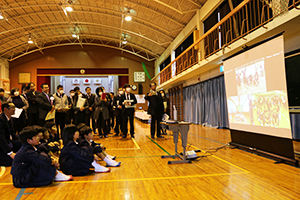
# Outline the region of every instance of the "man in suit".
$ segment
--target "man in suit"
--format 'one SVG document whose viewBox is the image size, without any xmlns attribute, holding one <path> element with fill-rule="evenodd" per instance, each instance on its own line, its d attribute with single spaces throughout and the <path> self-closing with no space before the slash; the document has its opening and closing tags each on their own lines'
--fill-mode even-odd
<svg viewBox="0 0 300 200">
<path fill-rule="evenodd" d="M 51 113 L 55 109 L 52 95 L 49 95 L 49 87 L 47 83 L 44 83 L 41 85 L 42 93 L 39 93 L 39 95 L 37 95 L 37 100 L 39 104 L 39 125 L 43 127 L 44 126 L 46 122 L 45 119 L 47 115 L 51 110 Z M 49 120 L 47 121 L 53 121 L 53 119 Z"/>
<path fill-rule="evenodd" d="M 114 111 L 113 109 L 113 114 L 116 118 L 116 122 L 114 130 L 115 134 L 114 136 L 118 136 L 121 128 L 121 132 L 122 130 L 122 106 L 118 104 L 120 103 L 121 97 L 124 93 L 123 88 L 119 88 L 118 91 L 118 93 L 115 97 L 114 95 L 113 101 L 113 105 Z"/>
<path fill-rule="evenodd" d="M 86 93 L 86 95 L 85 95 L 88 102 L 89 107 L 87 111 L 86 118 L 86 125 L 89 126 L 90 126 L 90 120 L 92 117 L 92 129 L 95 134 L 96 128 L 94 116 L 95 102 L 95 96 L 96 98 L 95 94 L 93 94 L 91 93 L 91 89 L 90 87 L 86 87 L 85 89 Z"/>
<path fill-rule="evenodd" d="M 15 133 L 13 129 L 11 118 L 11 117 L 15 112 L 15 105 L 12 103 L 7 102 L 2 104 L 2 112 L 0 115 L 0 166 L 11 166 L 13 160 L 16 152 L 20 149 L 22 145 L 18 137 Z"/>
<path fill-rule="evenodd" d="M 134 94 L 132 93 L 131 92 L 131 86 L 129 85 L 125 85 L 124 88 L 125 88 L 125 92 L 121 97 L 121 99 L 119 103 L 122 107 L 122 126 L 123 138 L 125 138 L 127 137 L 128 129 L 128 119 L 129 117 L 130 127 L 130 133 L 132 138 L 134 138 L 134 117 L 135 105 L 137 102 L 137 100 Z"/>
<path fill-rule="evenodd" d="M 27 110 L 28 119 L 28 123 L 30 126 L 33 125 L 38 125 L 39 121 L 39 115 L 38 110 L 39 112 L 39 107 L 37 99 L 37 97 L 40 93 L 39 91 L 35 91 L 35 84 L 31 82 L 32 83 L 29 83 L 27 87 L 28 87 L 29 91 L 26 95 L 28 100 L 29 106 Z"/>
<path fill-rule="evenodd" d="M 68 104 L 70 109 L 68 110 L 66 120 L 66 124 L 70 124 L 73 123 L 74 125 L 74 111 L 73 107 L 75 95 L 75 93 L 73 89 L 72 88 L 69 92 L 70 96 L 68 96 Z"/>
<path fill-rule="evenodd" d="M 156 83 L 151 83 L 150 86 L 151 89 L 149 93 L 145 96 L 145 100 L 149 101 L 148 112 L 151 116 L 151 138 L 154 138 L 155 134 L 155 122 L 157 126 L 157 138 L 163 138 L 160 131 L 160 124 L 164 110 L 163 100 L 160 92 L 156 92 Z"/>
<path fill-rule="evenodd" d="M 113 113 L 114 113 L 114 107 L 113 103 L 114 99 L 114 93 L 112 92 L 110 92 L 109 95 L 111 99 L 111 102 L 109 108 L 109 118 L 110 116 L 109 123 L 109 131 L 110 129 L 110 128 L 114 128 L 115 122 L 115 117 Z"/>
</svg>

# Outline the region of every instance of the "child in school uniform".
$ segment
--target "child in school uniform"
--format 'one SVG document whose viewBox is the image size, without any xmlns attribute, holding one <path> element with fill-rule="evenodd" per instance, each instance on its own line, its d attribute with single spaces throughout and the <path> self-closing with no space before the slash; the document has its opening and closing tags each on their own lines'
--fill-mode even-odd
<svg viewBox="0 0 300 200">
<path fill-rule="evenodd" d="M 16 155 L 13 161 L 11 171 L 14 186 L 20 188 L 32 187 L 36 187 L 48 185 L 53 181 L 67 181 L 72 180 L 73 176 L 68 176 L 58 171 L 55 166 L 58 166 L 58 163 L 53 163 L 49 156 L 46 153 L 38 151 L 35 146 L 39 144 L 39 139 L 38 132 L 35 128 L 31 127 L 25 127 L 19 134 L 21 142 L 23 143 L 21 148 Z"/>
<path fill-rule="evenodd" d="M 85 126 L 80 129 L 80 134 L 81 138 L 78 141 L 81 146 L 85 146 L 90 149 L 91 149 L 91 151 L 104 161 L 106 162 L 106 167 L 119 167 L 121 163 L 122 162 L 117 162 L 113 159 L 115 159 L 115 157 L 109 155 L 105 152 L 104 147 L 101 146 L 101 144 L 97 143 L 92 140 L 93 138 L 93 133 L 91 128 L 87 126 Z"/>
<path fill-rule="evenodd" d="M 74 176 L 83 176 L 87 174 L 91 166 L 91 165 L 96 169 L 93 171 L 97 173 L 110 172 L 110 168 L 107 168 L 102 166 L 97 163 L 93 154 L 93 150 L 84 146 L 80 146 L 77 140 L 79 137 L 79 133 L 75 125 L 66 125 L 63 131 L 63 140 L 64 146 L 61 151 L 60 158 L 59 156 L 60 169 L 66 174 L 70 174 Z"/>
</svg>

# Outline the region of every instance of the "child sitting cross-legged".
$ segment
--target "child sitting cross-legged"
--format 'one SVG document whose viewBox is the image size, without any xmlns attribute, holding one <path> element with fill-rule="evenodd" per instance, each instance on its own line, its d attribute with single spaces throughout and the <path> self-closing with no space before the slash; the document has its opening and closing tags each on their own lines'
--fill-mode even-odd
<svg viewBox="0 0 300 200">
<path fill-rule="evenodd" d="M 91 149 L 93 152 L 95 154 L 104 161 L 106 162 L 106 166 L 109 167 L 119 167 L 121 163 L 122 162 L 117 162 L 114 160 L 112 159 L 115 159 L 115 155 L 114 157 L 109 155 L 105 152 L 105 148 L 100 144 L 93 141 L 93 133 L 91 128 L 87 126 L 85 126 L 80 128 L 80 133 L 81 139 L 78 140 L 81 146 L 85 146 Z"/>
<path fill-rule="evenodd" d="M 38 132 L 35 128 L 31 127 L 26 127 L 20 132 L 19 136 L 22 143 L 23 143 L 21 148 L 16 155 L 13 161 L 12 165 L 11 172 L 13 179 L 13 183 L 15 187 L 23 188 L 30 187 L 35 187 L 48 185 L 53 181 L 67 181 L 72 180 L 73 176 L 68 176 L 60 172 L 56 168 L 57 165 L 58 167 L 58 163 L 53 163 L 49 155 L 43 152 L 38 151 L 36 147 L 39 143 L 39 139 Z"/>
<path fill-rule="evenodd" d="M 74 176 L 83 176 L 87 174 L 91 166 L 92 165 L 95 169 L 94 171 L 97 173 L 110 172 L 110 168 L 107 168 L 102 166 L 98 164 L 93 154 L 93 150 L 85 146 L 81 146 L 77 141 L 79 137 L 79 133 L 76 127 L 77 126 L 69 124 L 71 125 L 66 125 L 63 131 L 63 140 L 64 146 L 61 151 L 60 158 L 59 156 L 60 169 L 66 174 L 70 174 Z"/>
</svg>

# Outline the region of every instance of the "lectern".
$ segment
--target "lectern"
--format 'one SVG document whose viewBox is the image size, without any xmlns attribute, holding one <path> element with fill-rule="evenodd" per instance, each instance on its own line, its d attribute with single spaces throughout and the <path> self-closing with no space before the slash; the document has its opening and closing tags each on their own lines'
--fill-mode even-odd
<svg viewBox="0 0 300 200">
<path fill-rule="evenodd" d="M 187 122 L 182 122 L 172 121 L 168 120 L 170 121 L 161 122 L 161 125 L 163 129 L 167 129 L 173 132 L 173 139 L 175 146 L 175 155 L 162 156 L 161 158 L 175 158 L 177 157 L 181 159 L 182 160 L 176 161 L 168 161 L 168 164 L 188 163 L 191 163 L 191 160 L 187 160 L 186 158 L 186 154 L 187 140 L 188 136 L 189 126 L 191 123 Z M 180 155 L 177 150 L 177 145 L 178 141 L 179 133 L 181 134 L 182 145 L 183 149 L 183 155 Z"/>
</svg>

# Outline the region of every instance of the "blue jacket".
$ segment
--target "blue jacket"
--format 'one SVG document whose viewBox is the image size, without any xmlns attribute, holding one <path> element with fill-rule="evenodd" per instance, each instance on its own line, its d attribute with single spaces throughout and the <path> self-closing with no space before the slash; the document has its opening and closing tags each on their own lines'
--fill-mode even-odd
<svg viewBox="0 0 300 200">
<path fill-rule="evenodd" d="M 94 159 L 93 151 L 91 148 L 81 147 L 78 143 L 77 145 L 74 141 L 70 141 L 65 145 L 61 151 L 60 157 L 59 158 L 60 168 L 62 172 L 68 175 L 78 176 L 82 176 L 86 175 L 89 170 Z"/>
<path fill-rule="evenodd" d="M 36 187 L 48 185 L 52 182 L 54 178 L 56 173 L 56 168 L 50 163 L 52 163 L 51 159 L 48 155 L 44 153 L 40 153 L 39 151 L 34 149 L 34 147 L 26 143 L 27 144 L 22 144 L 21 148 L 16 155 L 14 159 L 12 164 L 11 173 L 13 177 L 13 183 L 15 187 L 21 188 L 32 187 Z"/>
</svg>

